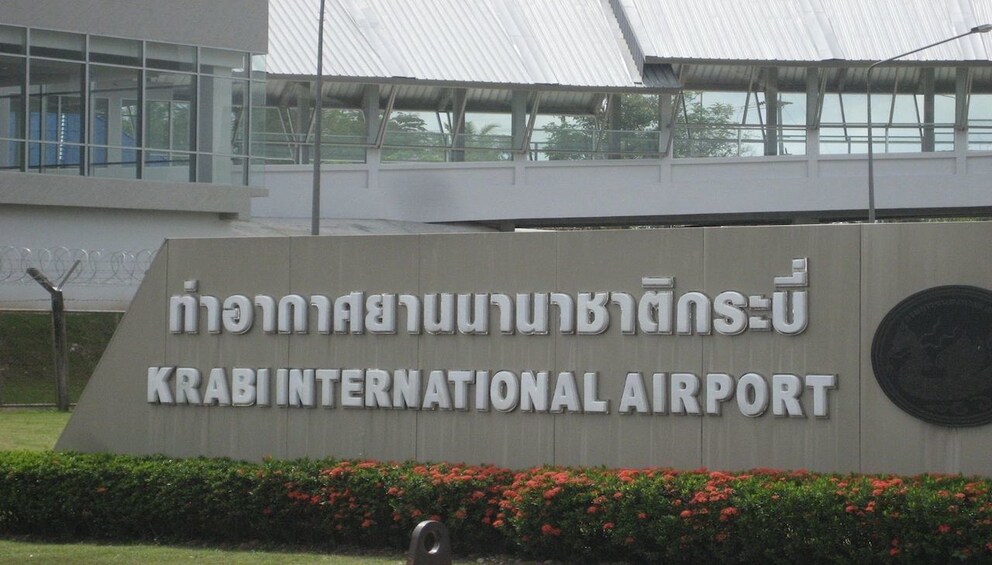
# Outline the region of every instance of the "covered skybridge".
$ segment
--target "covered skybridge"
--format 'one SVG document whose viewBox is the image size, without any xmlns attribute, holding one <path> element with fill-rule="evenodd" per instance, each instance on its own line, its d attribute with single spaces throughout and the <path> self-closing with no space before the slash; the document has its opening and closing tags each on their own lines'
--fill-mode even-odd
<svg viewBox="0 0 992 565">
<path fill-rule="evenodd" d="M 992 19 L 992 3 L 982 0 L 863 2 L 856 0 L 673 1 L 627 0 L 477 0 L 328 0 L 325 35 L 323 218 L 371 217 L 425 222 L 470 222 L 507 226 L 655 223 L 709 223 L 860 218 L 867 205 L 866 71 L 870 63 L 960 34 Z M 992 206 L 984 177 L 992 168 L 992 73 L 989 37 L 973 34 L 876 68 L 871 81 L 879 216 L 987 214 Z M 319 0 L 271 0 L 266 132 L 256 139 L 267 157 L 266 180 L 271 196 L 254 204 L 256 216 L 308 217 L 310 161 L 313 136 Z"/>
</svg>

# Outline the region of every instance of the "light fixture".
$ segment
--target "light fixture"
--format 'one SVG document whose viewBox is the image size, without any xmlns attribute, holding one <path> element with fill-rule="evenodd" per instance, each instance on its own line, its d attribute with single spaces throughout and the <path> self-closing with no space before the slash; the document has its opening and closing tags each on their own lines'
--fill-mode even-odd
<svg viewBox="0 0 992 565">
<path fill-rule="evenodd" d="M 872 71 L 878 66 L 915 53 L 973 34 L 992 32 L 992 24 L 983 24 L 971 28 L 969 31 L 880 61 L 876 62 L 868 66 L 866 80 L 867 105 L 868 161 L 868 223 L 876 222 L 874 188 L 873 130 L 871 106 L 871 79 Z"/>
</svg>

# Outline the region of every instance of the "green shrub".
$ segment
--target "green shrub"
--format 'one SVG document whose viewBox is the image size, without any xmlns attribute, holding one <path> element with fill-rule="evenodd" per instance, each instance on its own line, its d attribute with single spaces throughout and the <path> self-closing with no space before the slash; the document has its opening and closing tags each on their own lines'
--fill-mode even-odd
<svg viewBox="0 0 992 565">
<path fill-rule="evenodd" d="M 42 452 L 0 452 L 0 534 L 29 534 L 57 538 L 299 544 L 321 547 L 341 545 L 404 548 L 415 525 L 425 519 L 439 519 L 449 527 L 456 550 L 463 552 L 513 552 L 532 558 L 580 562 L 615 561 L 685 563 L 877 563 L 992 562 L 992 499 L 989 480 L 930 475 L 916 477 L 835 475 L 759 470 L 736 474 L 700 471 L 539 468 L 517 473 L 490 466 L 326 460 L 268 461 L 258 464 L 214 459 L 180 459 Z"/>
</svg>

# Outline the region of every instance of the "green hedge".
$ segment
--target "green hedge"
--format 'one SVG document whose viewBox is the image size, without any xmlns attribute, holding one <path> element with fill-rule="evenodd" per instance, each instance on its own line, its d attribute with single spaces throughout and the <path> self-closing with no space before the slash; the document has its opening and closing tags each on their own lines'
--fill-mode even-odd
<svg viewBox="0 0 992 565">
<path fill-rule="evenodd" d="M 883 563 L 992 562 L 992 500 L 989 480 L 931 475 L 914 477 L 835 475 L 760 470 L 736 474 L 700 471 L 539 468 L 517 473 L 496 467 L 361 461 L 269 461 L 259 464 L 221 460 L 10 452 L 0 453 L 0 533 L 88 539 L 277 543 L 329 547 L 337 545 L 405 548 L 412 528 L 423 519 L 438 518 L 448 525 L 457 551 L 478 553 L 508 552 L 531 558 L 582 561 L 626 560 L 635 562 L 714 563 Z"/>
</svg>

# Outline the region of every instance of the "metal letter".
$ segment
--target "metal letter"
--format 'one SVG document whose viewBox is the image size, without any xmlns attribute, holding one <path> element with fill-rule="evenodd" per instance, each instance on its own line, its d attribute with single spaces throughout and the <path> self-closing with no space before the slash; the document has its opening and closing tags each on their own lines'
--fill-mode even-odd
<svg viewBox="0 0 992 565">
<path fill-rule="evenodd" d="M 375 294 L 369 296 L 366 300 L 366 309 L 367 311 L 365 325 L 369 332 L 373 334 L 378 334 L 391 335 L 396 333 L 397 325 L 397 296 L 394 294 Z"/>
<path fill-rule="evenodd" d="M 677 306 L 677 334 L 682 335 L 691 335 L 695 333 L 699 335 L 709 335 L 711 330 L 712 315 L 711 302 L 708 296 L 699 292 L 688 292 L 679 298 Z"/>
<path fill-rule="evenodd" d="M 596 335 L 604 333 L 608 329 L 610 321 L 607 306 L 610 294 L 606 292 L 598 293 L 579 293 L 577 303 L 578 312 L 577 317 L 577 333 L 581 335 Z"/>
<path fill-rule="evenodd" d="M 174 399 L 170 388 L 168 382 L 174 370 L 174 367 L 149 367 L 147 374 L 147 403 L 174 404 Z"/>
<path fill-rule="evenodd" d="M 769 401 L 769 395 L 767 383 L 761 375 L 754 373 L 747 373 L 740 378 L 738 382 L 736 399 L 740 410 L 743 415 L 750 417 L 757 417 L 762 415 L 767 409 Z"/>
<path fill-rule="evenodd" d="M 237 406 L 251 406 L 255 404 L 256 400 L 256 378 L 255 371 L 249 368 L 234 368 L 232 371 L 232 405 Z"/>
<path fill-rule="evenodd" d="M 500 314 L 500 332 L 505 335 L 512 335 L 514 332 L 514 306 L 510 297 L 505 294 L 492 294 L 490 298 L 491 304 L 498 307 Z"/>
<path fill-rule="evenodd" d="M 625 335 L 636 335 L 637 309 L 634 297 L 627 293 L 617 292 L 611 292 L 611 301 L 619 307 L 621 314 L 620 319 L 621 333 Z"/>
<path fill-rule="evenodd" d="M 489 324 L 489 294 L 458 294 L 457 299 L 457 321 L 458 331 L 463 334 L 474 335 L 487 335 Z"/>
<path fill-rule="evenodd" d="M 223 368 L 213 368 L 210 372 L 205 390 L 203 396 L 203 405 L 208 406 L 216 405 L 221 406 L 230 406 L 232 402 L 225 369 Z"/>
<path fill-rule="evenodd" d="M 575 308 L 574 301 L 571 295 L 563 293 L 551 293 L 550 298 L 551 304 L 557 307 L 559 314 L 559 332 L 563 334 L 571 334 L 575 332 Z"/>
<path fill-rule="evenodd" d="M 519 402 L 519 382 L 516 375 L 512 372 L 503 370 L 496 373 L 492 378 L 489 389 L 491 405 L 498 411 L 503 412 L 511 412 L 516 408 Z"/>
<path fill-rule="evenodd" d="M 451 400 L 449 391 L 447 385 L 447 379 L 444 371 L 440 370 L 435 370 L 430 372 L 425 392 L 423 397 L 422 408 L 428 410 L 434 410 L 438 409 L 447 410 L 451 410 Z"/>
<path fill-rule="evenodd" d="M 618 410 L 622 414 L 628 414 L 635 410 L 638 413 L 648 413 L 649 409 L 646 390 L 644 385 L 642 373 L 637 372 L 629 372 L 627 374 Z"/>
<path fill-rule="evenodd" d="M 240 335 L 247 333 L 252 328 L 254 317 L 254 309 L 251 301 L 247 296 L 241 295 L 233 295 L 225 299 L 223 306 L 223 311 L 222 315 L 224 330 L 229 333 Z"/>
<path fill-rule="evenodd" d="M 803 390 L 803 384 L 797 376 L 789 374 L 774 374 L 772 377 L 772 411 L 775 416 L 787 416 L 797 418 L 804 418 L 805 416 L 799 399 Z"/>
<path fill-rule="evenodd" d="M 455 330 L 455 296 L 450 293 L 443 293 L 441 294 L 428 294 L 424 296 L 424 330 L 430 334 L 453 334 Z M 437 307 L 440 301 L 440 308 Z"/>
<path fill-rule="evenodd" d="M 544 335 L 548 334 L 549 310 L 549 295 L 545 293 L 536 293 L 532 294 L 516 294 L 516 303 L 517 331 L 522 335 Z"/>
<path fill-rule="evenodd" d="M 262 322 L 263 332 L 267 334 L 272 334 L 276 332 L 276 302 L 271 296 L 263 295 L 256 295 L 254 301 L 255 305 L 261 309 L 262 313 Z"/>
<path fill-rule="evenodd" d="M 299 295 L 286 295 L 280 299 L 278 306 L 278 333 L 283 334 L 289 334 L 295 332 L 298 334 L 304 334 L 308 333 L 308 304 L 305 298 Z"/>
<path fill-rule="evenodd" d="M 722 403 L 728 400 L 733 396 L 734 390 L 734 381 L 728 374 L 720 373 L 711 373 L 706 376 L 706 384 L 707 388 L 706 397 L 706 414 L 720 416 Z"/>
<path fill-rule="evenodd" d="M 596 413 L 609 414 L 609 400 L 602 400 L 598 398 L 598 372 L 585 372 L 584 377 L 583 408 L 585 413 Z"/>
<path fill-rule="evenodd" d="M 747 305 L 747 298 L 741 293 L 734 291 L 726 291 L 721 293 L 715 298 L 713 306 L 715 317 L 712 325 L 717 333 L 730 336 L 742 334 L 747 328 L 748 317 L 744 309 Z"/>
<path fill-rule="evenodd" d="M 198 405 L 202 403 L 200 394 L 198 388 L 201 382 L 201 376 L 199 371 L 194 368 L 178 368 L 175 373 L 176 377 L 176 389 L 175 400 L 177 404 L 185 404 Z"/>
<path fill-rule="evenodd" d="M 391 379 L 390 375 L 387 371 L 379 369 L 370 369 L 366 371 L 365 382 L 365 407 L 370 408 L 391 408 L 389 393 L 391 383 Z"/>
<path fill-rule="evenodd" d="M 547 411 L 548 405 L 548 380 L 549 374 L 546 370 L 535 373 L 530 371 L 523 371 L 521 375 L 520 389 L 521 393 L 520 409 L 524 412 L 543 412 Z"/>
<path fill-rule="evenodd" d="M 422 311 L 420 298 L 412 295 L 399 295 L 399 304 L 405 308 L 407 317 L 407 321 L 406 330 L 408 334 L 417 335 L 421 333 L 421 317 Z"/>
<path fill-rule="evenodd" d="M 837 375 L 806 375 L 805 380 L 806 387 L 812 389 L 813 393 L 813 412 L 815 417 L 820 418 L 825 418 L 829 417 L 829 412 L 828 397 L 827 390 L 837 389 Z"/>
<path fill-rule="evenodd" d="M 678 415 L 684 414 L 689 415 L 701 415 L 700 405 L 697 398 L 700 388 L 700 380 L 695 374 L 689 373 L 672 373 L 670 380 L 671 413 Z"/>
<path fill-rule="evenodd" d="M 777 291 L 773 294 L 772 303 L 772 317 L 774 329 L 778 332 L 785 335 L 797 335 L 803 333 L 808 325 L 807 291 L 788 292 L 784 291 Z"/>
<path fill-rule="evenodd" d="M 570 372 L 561 372 L 558 376 L 549 409 L 553 413 L 561 413 L 566 411 L 573 412 L 581 412 L 581 406 L 580 399 L 574 373 Z"/>
</svg>

